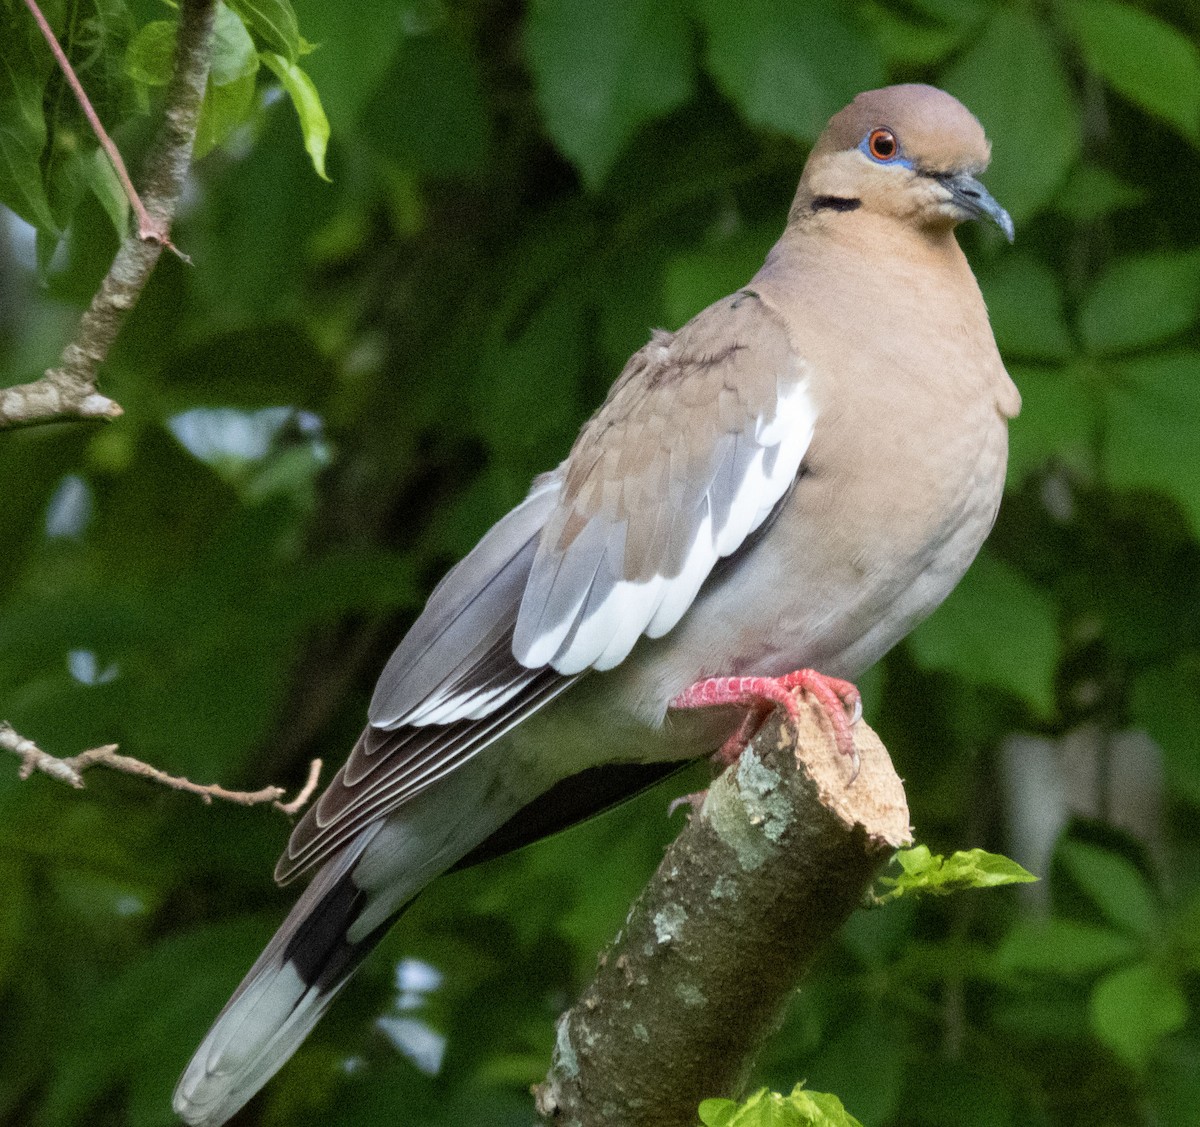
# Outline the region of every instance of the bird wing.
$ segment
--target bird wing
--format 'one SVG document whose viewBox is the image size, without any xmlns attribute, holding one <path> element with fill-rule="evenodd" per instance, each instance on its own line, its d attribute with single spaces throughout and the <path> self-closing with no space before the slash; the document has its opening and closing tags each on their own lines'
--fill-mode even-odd
<svg viewBox="0 0 1200 1127">
<path fill-rule="evenodd" d="M 791 487 L 812 436 L 817 414 L 803 366 L 779 317 L 754 290 L 745 289 L 708 308 L 674 335 L 660 334 L 634 356 L 601 409 L 583 429 L 566 463 L 562 488 L 542 534 L 522 598 L 514 635 L 514 653 L 523 666 L 549 666 L 564 674 L 612 668 L 626 657 L 640 636 L 662 637 L 680 620 L 719 558 L 730 556 L 763 523 Z"/>
<path fill-rule="evenodd" d="M 718 560 L 732 554 L 765 521 L 789 490 L 810 441 L 816 416 L 803 366 L 779 318 L 756 292 L 746 289 L 711 306 L 674 334 L 658 333 L 630 361 L 603 405 L 585 426 L 563 466 L 536 481 L 527 499 L 492 528 L 469 555 L 447 574 L 383 671 L 371 702 L 368 725 L 329 788 L 298 824 L 275 873 L 282 883 L 321 861 L 365 827 L 426 789 L 560 694 L 588 669 L 604 670 L 619 664 L 643 634 L 659 638 L 678 622 Z"/>
</svg>

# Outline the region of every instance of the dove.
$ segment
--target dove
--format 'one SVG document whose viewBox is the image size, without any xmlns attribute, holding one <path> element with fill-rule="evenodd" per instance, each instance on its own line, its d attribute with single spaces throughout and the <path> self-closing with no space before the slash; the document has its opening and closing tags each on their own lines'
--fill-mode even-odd
<svg viewBox="0 0 1200 1127">
<path fill-rule="evenodd" d="M 421 889 L 445 871 L 496 855 L 563 828 L 642 789 L 690 759 L 716 751 L 731 761 L 771 707 L 791 708 L 798 688 L 820 701 L 841 749 L 848 753 L 859 700 L 852 682 L 946 598 L 976 555 L 995 520 L 1006 476 L 1008 422 L 1021 403 L 997 350 L 980 290 L 954 233 L 964 220 L 991 220 L 1012 240 L 1012 220 L 978 179 L 991 157 L 984 129 L 960 102 L 934 87 L 911 84 L 865 92 L 831 119 L 806 162 L 782 235 L 752 279 L 674 332 L 656 331 L 631 359 L 561 465 L 536 479 L 527 495 L 444 577 L 380 674 L 363 732 L 331 784 L 296 827 L 274 874 L 281 883 L 313 873 L 297 903 L 215 1021 L 179 1082 L 173 1106 L 190 1125 L 216 1127 L 243 1105 L 289 1058 L 367 954 Z"/>
</svg>

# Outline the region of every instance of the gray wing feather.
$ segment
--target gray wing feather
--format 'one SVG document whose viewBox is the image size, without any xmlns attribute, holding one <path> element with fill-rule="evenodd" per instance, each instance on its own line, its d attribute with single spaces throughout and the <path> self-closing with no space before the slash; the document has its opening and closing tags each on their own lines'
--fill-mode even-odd
<svg viewBox="0 0 1200 1127">
<path fill-rule="evenodd" d="M 422 792 L 568 687 L 575 680 L 545 668 L 529 668 L 517 663 L 512 650 L 513 628 L 542 528 L 558 494 L 559 482 L 550 474 L 538 479 L 525 501 L 496 524 L 469 555 L 446 575 L 383 671 L 371 703 L 370 720 L 342 769 L 295 829 L 275 872 L 282 883 L 324 860 L 363 829 Z"/>
<path fill-rule="evenodd" d="M 476 662 L 490 650 L 499 636 L 513 624 L 536 551 L 540 531 L 555 505 L 560 483 L 549 474 L 537 479 L 527 498 L 492 527 L 475 548 L 441 580 L 422 613 L 388 661 L 375 688 L 368 714 L 372 726 L 392 729 L 428 713 L 431 699 L 453 697 L 455 685 L 460 692 L 469 680 Z M 520 669 L 513 661 L 514 674 Z"/>
</svg>

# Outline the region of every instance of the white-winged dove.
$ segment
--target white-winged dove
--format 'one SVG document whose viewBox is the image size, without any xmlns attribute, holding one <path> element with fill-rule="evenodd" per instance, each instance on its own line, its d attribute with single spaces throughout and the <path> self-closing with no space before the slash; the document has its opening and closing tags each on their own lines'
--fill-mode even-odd
<svg viewBox="0 0 1200 1127">
<path fill-rule="evenodd" d="M 783 235 L 748 286 L 704 310 L 675 333 L 657 332 L 632 359 L 559 468 L 537 479 L 528 495 L 444 578 L 378 679 L 366 727 L 342 770 L 296 828 L 275 873 L 281 883 L 316 868 L 312 882 L 213 1025 L 178 1084 L 174 1107 L 191 1125 L 219 1125 L 245 1103 L 291 1055 L 369 950 L 425 885 L 450 867 L 496 855 L 567 825 L 640 789 L 684 759 L 744 741 L 747 724 L 799 684 L 823 701 L 844 750 L 858 693 L 846 682 L 876 661 L 948 594 L 972 561 L 996 516 L 1006 472 L 1007 424 L 1020 404 L 994 343 L 983 300 L 953 230 L 963 220 L 987 217 L 1012 238 L 1011 219 L 975 178 L 988 165 L 989 145 L 977 120 L 954 98 L 926 85 L 902 85 L 862 94 L 831 120 L 806 165 Z"/>
</svg>

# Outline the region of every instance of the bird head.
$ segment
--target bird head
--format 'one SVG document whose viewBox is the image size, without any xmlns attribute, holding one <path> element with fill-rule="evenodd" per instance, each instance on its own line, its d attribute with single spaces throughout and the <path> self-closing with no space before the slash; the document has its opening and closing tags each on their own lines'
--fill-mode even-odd
<svg viewBox="0 0 1200 1127">
<path fill-rule="evenodd" d="M 966 219 L 994 220 L 1011 243 L 1013 236 L 1012 219 L 977 178 L 989 164 L 990 145 L 978 120 L 954 97 L 932 86 L 906 83 L 863 93 L 832 118 L 813 151 L 803 173 L 796 204 L 807 212 L 864 210 L 893 218 L 933 233 L 948 231 Z"/>
</svg>

